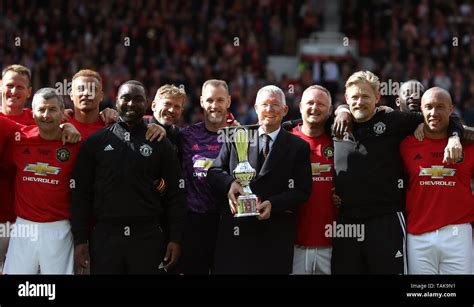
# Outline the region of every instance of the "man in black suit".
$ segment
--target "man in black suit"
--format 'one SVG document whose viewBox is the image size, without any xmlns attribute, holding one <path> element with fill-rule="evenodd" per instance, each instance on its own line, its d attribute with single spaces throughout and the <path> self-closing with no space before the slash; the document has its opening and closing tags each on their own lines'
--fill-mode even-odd
<svg viewBox="0 0 474 307">
<path fill-rule="evenodd" d="M 249 134 L 255 136 L 248 149 L 248 160 L 252 167 L 257 170 L 257 174 L 250 184 L 251 191 L 258 196 L 257 206 L 260 216 L 233 218 L 237 205 L 237 196 L 243 194 L 242 186 L 231 176 L 238 163 L 235 145 L 231 140 L 224 143 L 219 155 L 208 172 L 207 180 L 217 194 L 221 208 L 221 220 L 216 249 L 215 274 L 290 274 L 292 270 L 293 246 L 295 238 L 296 219 L 294 212 L 297 207 L 305 202 L 310 197 L 312 181 L 309 144 L 281 128 L 281 121 L 288 111 L 284 94 L 278 87 L 270 85 L 262 88 L 258 91 L 255 106 L 260 124 L 249 128 Z"/>
</svg>

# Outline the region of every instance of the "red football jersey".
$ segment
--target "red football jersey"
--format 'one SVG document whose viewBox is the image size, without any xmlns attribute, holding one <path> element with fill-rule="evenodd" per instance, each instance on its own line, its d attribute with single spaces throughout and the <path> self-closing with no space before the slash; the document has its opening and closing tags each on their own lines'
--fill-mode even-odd
<svg viewBox="0 0 474 307">
<path fill-rule="evenodd" d="M 34 126 L 21 128 L 20 139 L 12 139 L 9 143 L 7 149 L 7 159 L 13 162 L 16 167 L 15 190 L 15 212 L 19 217 L 36 222 L 51 222 L 70 218 L 70 188 L 73 166 L 81 143 L 62 145 L 61 141 L 53 141 L 45 140 L 40 137 L 38 127 Z"/>
<path fill-rule="evenodd" d="M 90 135 L 95 132 L 105 127 L 105 123 L 101 120 L 100 119 L 94 123 L 87 124 L 79 122 L 74 118 L 73 118 L 68 122 L 70 123 L 79 131 L 81 135 L 81 139 L 84 140 Z"/>
<path fill-rule="evenodd" d="M 467 223 L 474 221 L 474 198 L 472 194 L 470 181 L 474 176 L 474 146 L 463 144 L 463 161 L 455 164 L 442 164 L 444 149 L 447 144 L 447 139 L 430 139 L 426 138 L 421 142 L 417 141 L 414 136 L 409 136 L 401 143 L 400 150 L 406 175 L 408 179 L 406 201 L 407 229 L 410 234 L 420 234 L 438 229 L 447 225 Z"/>
<path fill-rule="evenodd" d="M 22 126 L 13 121 L 8 119 L 5 117 L 0 116 L 0 157 L 2 153 L 5 146 L 8 142 L 10 138 L 14 133 L 15 131 L 19 131 L 20 127 Z"/>
<path fill-rule="evenodd" d="M 14 213 L 14 185 L 13 181 L 15 174 L 15 169 L 10 166 L 10 167 L 2 161 L 0 161 L 0 223 L 3 223 L 7 221 L 14 222 L 16 217 Z M 0 113 L 0 156 L 7 145 L 9 140 L 14 137 L 14 132 L 20 129 L 21 125 L 11 120 L 6 116 Z"/>
<path fill-rule="evenodd" d="M 34 121 L 33 114 L 32 110 L 28 108 L 24 108 L 22 113 L 18 115 L 7 115 L 0 112 L 0 116 L 5 117 L 15 122 L 25 125 L 36 125 L 36 122 Z"/>
<path fill-rule="evenodd" d="M 300 137 L 304 140 L 309 143 L 311 152 L 312 182 L 312 191 L 310 197 L 307 202 L 298 209 L 297 216 L 297 234 L 295 244 L 303 246 L 331 246 L 331 238 L 325 235 L 327 225 L 332 226 L 335 217 L 332 199 L 332 189 L 334 186 L 333 177 L 334 179 L 334 150 L 333 143 L 330 137 L 325 134 L 315 137 L 306 136 L 301 130 L 302 124 L 292 129 L 292 133 Z"/>
</svg>

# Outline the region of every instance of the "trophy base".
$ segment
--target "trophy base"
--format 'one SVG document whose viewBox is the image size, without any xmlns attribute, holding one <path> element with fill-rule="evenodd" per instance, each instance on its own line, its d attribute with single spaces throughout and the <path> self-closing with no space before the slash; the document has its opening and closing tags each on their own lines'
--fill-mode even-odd
<svg viewBox="0 0 474 307">
<path fill-rule="evenodd" d="M 257 216 L 260 214 L 257 212 L 253 212 L 249 213 L 237 213 L 233 216 L 238 218 L 242 217 Z"/>
<path fill-rule="evenodd" d="M 257 198 L 255 194 L 251 194 L 249 195 L 242 195 L 238 197 L 237 202 L 238 200 L 238 204 L 237 213 L 233 216 L 236 217 L 241 217 L 258 216 L 259 214 L 256 207 Z"/>
</svg>

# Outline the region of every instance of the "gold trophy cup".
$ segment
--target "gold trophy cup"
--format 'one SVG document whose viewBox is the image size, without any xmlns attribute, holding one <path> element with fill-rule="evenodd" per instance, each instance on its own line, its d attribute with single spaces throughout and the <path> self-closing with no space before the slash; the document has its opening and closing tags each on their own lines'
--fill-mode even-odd
<svg viewBox="0 0 474 307">
<path fill-rule="evenodd" d="M 237 212 L 233 217 L 240 217 L 255 216 L 259 215 L 257 208 L 257 196 L 253 194 L 249 186 L 250 182 L 256 175 L 256 170 L 252 167 L 248 161 L 248 148 L 249 144 L 248 137 L 248 130 L 244 128 L 236 128 L 234 135 L 237 154 L 239 162 L 233 172 L 233 176 L 242 187 L 244 191 L 244 194 L 239 196 L 237 200 L 238 205 L 237 208 Z"/>
</svg>

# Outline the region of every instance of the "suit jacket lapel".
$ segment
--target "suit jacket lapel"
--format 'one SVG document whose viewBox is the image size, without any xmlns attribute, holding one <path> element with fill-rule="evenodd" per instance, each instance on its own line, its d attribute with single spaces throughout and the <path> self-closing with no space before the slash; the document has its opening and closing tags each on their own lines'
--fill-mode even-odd
<svg viewBox="0 0 474 307">
<path fill-rule="evenodd" d="M 278 134 L 277 137 L 272 146 L 272 148 L 262 167 L 260 171 L 259 176 L 263 176 L 269 172 L 272 168 L 276 166 L 279 161 L 285 156 L 288 149 L 287 142 L 288 132 L 282 128 Z M 258 159 L 258 152 L 257 154 L 257 161 Z"/>
</svg>

